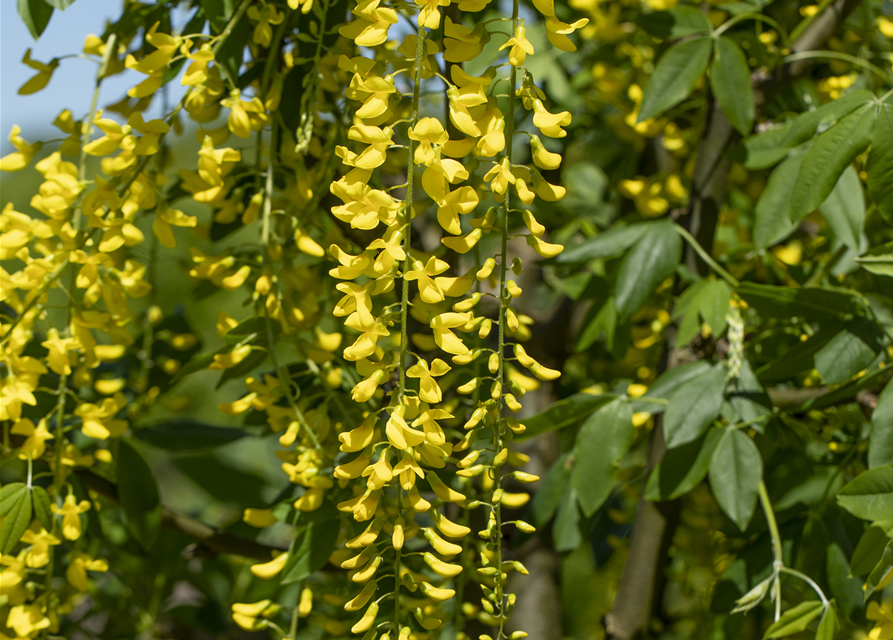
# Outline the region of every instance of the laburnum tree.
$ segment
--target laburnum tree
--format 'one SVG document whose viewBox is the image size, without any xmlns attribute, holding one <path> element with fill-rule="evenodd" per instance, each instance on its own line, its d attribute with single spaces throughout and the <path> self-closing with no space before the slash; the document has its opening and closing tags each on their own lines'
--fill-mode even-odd
<svg viewBox="0 0 893 640">
<path fill-rule="evenodd" d="M 381 0 L 129 0 L 101 34 L 86 34 L 82 51 L 47 61 L 22 57 L 35 72 L 18 93 L 37 94 L 77 55 L 95 62 L 96 74 L 82 79 L 90 110 L 61 108 L 53 129 L 10 127 L 14 151 L 1 159 L 4 204 L 0 218 L 0 555 L 0 639 L 233 638 L 399 640 L 893 638 L 893 325 L 893 4 L 871 0 L 750 0 L 682 4 L 674 0 L 424 0 L 392 2 Z M 18 0 L 18 13 L 35 40 L 74 0 Z M 126 95 L 110 95 L 105 80 L 122 73 L 131 83 Z"/>
</svg>

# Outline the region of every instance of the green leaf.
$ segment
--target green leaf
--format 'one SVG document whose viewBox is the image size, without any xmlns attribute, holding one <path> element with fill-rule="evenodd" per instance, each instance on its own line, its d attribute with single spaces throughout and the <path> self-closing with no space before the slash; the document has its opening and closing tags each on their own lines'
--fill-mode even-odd
<svg viewBox="0 0 893 640">
<path fill-rule="evenodd" d="M 574 349 L 578 352 L 584 351 L 604 334 L 606 345 L 611 346 L 613 345 L 615 333 L 617 325 L 617 313 L 613 296 L 607 299 L 594 316 L 586 325 L 578 336 Z"/>
<path fill-rule="evenodd" d="M 243 431 L 236 428 L 220 427 L 208 425 L 189 419 L 172 419 L 144 426 L 135 431 L 134 437 L 155 447 L 169 451 L 201 451 L 225 445 L 240 439 L 248 435 Z"/>
<path fill-rule="evenodd" d="M 764 640 L 775 638 L 783 638 L 799 632 L 805 630 L 812 621 L 823 613 L 824 608 L 822 602 L 817 600 L 811 600 L 803 602 L 796 606 L 784 612 L 780 618 L 768 628 L 766 632 L 763 636 Z"/>
<path fill-rule="evenodd" d="M 882 554 L 880 559 L 869 575 L 864 586 L 864 602 L 867 602 L 870 597 L 887 579 L 893 570 L 893 539 L 886 546 Z"/>
<path fill-rule="evenodd" d="M 39 486 L 32 487 L 33 510 L 35 515 L 44 529 L 50 533 L 53 529 L 53 516 L 51 508 L 51 501 L 49 496 L 44 488 Z"/>
<path fill-rule="evenodd" d="M 731 290 L 724 281 L 706 278 L 699 281 L 684 291 L 674 307 L 673 317 L 682 317 L 676 339 L 676 347 L 679 348 L 688 343 L 699 333 L 702 322 L 710 327 L 712 335 L 719 336 L 726 330 L 726 316 L 728 312 L 731 295 Z"/>
<path fill-rule="evenodd" d="M 16 483 L 9 483 L 0 488 L 0 517 L 4 517 L 12 508 L 17 502 L 20 496 L 29 490 L 24 483 L 18 482 Z"/>
<path fill-rule="evenodd" d="M 804 158 L 792 196 L 790 213 L 792 220 L 798 221 L 817 208 L 826 200 L 846 168 L 869 146 L 876 113 L 872 102 L 857 109 L 842 119 L 833 127 L 819 136 Z"/>
<path fill-rule="evenodd" d="M 853 296 L 837 291 L 818 287 L 796 288 L 745 282 L 739 285 L 737 292 L 746 302 L 761 314 L 767 317 L 789 320 L 794 316 L 815 320 L 832 319 L 855 314 L 856 308 Z"/>
<path fill-rule="evenodd" d="M 803 159 L 803 154 L 797 154 L 789 157 L 773 170 L 761 195 L 755 207 L 754 214 L 755 219 L 753 228 L 754 244 L 757 249 L 765 249 L 779 242 L 791 234 L 797 227 L 788 214 L 793 190 Z"/>
<path fill-rule="evenodd" d="M 667 11 L 654 11 L 647 13 L 639 13 L 636 18 L 636 23 L 651 35 L 663 39 L 676 39 L 691 35 L 711 32 L 712 27 L 704 12 L 692 6 L 679 6 Z"/>
<path fill-rule="evenodd" d="M 303 534 L 298 536 L 292 543 L 289 552 L 289 558 L 282 572 L 281 584 L 285 585 L 301 581 L 322 568 L 337 545 L 337 540 L 340 527 L 339 513 L 329 504 L 324 513 L 320 514 L 308 525 Z"/>
<path fill-rule="evenodd" d="M 753 124 L 755 110 L 753 89 L 750 80 L 750 72 L 746 58 L 738 45 L 728 37 L 720 37 L 715 40 L 714 56 L 711 64 L 710 79 L 711 87 L 725 115 L 736 130 L 743 135 L 747 135 Z"/>
<path fill-rule="evenodd" d="M 759 484 L 762 477 L 762 462 L 759 451 L 751 439 L 739 429 L 728 429 L 723 434 L 716 446 L 709 467 L 709 478 L 711 489 L 721 508 L 742 531 L 748 526 L 755 509 Z"/>
<path fill-rule="evenodd" d="M 849 573 L 852 576 L 859 576 L 867 574 L 877 565 L 883 555 L 884 551 L 890 540 L 887 534 L 882 527 L 873 524 L 861 536 L 851 557 Z"/>
<path fill-rule="evenodd" d="M 632 411 L 628 402 L 622 398 L 617 398 L 592 414 L 582 426 L 577 434 L 572 479 L 579 503 L 584 514 L 590 516 L 607 500 L 613 489 L 617 470 L 622 459 L 626 454 L 635 435 L 635 429 L 632 423 Z"/>
<path fill-rule="evenodd" d="M 734 390 L 730 390 L 728 397 L 729 403 L 737 415 L 739 421 L 751 421 L 772 413 L 772 402 L 753 370 L 748 360 L 744 357 Z M 761 430 L 761 424 L 754 424 L 754 429 Z"/>
<path fill-rule="evenodd" d="M 767 383 L 784 381 L 814 369 L 814 355 L 836 336 L 844 324 L 838 321 L 829 321 L 821 326 L 820 330 L 805 341 L 796 341 L 786 350 L 780 353 L 772 360 L 757 371 L 759 379 Z"/>
<path fill-rule="evenodd" d="M 699 37 L 694 39 L 679 43 L 669 48 L 660 59 L 644 90 L 643 98 L 638 117 L 638 123 L 659 115 L 688 97 L 694 88 L 698 80 L 706 70 L 712 48 L 713 39 L 709 37 Z"/>
<path fill-rule="evenodd" d="M 875 358 L 882 347 L 881 341 L 883 334 L 876 324 L 862 317 L 857 317 L 850 322 L 833 338 L 815 354 L 815 366 L 825 384 L 838 384 L 848 380 L 867 367 Z"/>
<path fill-rule="evenodd" d="M 654 501 L 665 501 L 677 498 L 691 491 L 706 477 L 712 455 L 723 433 L 722 429 L 713 429 L 698 439 L 667 451 L 661 460 L 648 477 L 645 494 L 646 499 Z"/>
<path fill-rule="evenodd" d="M 884 550 L 890 540 L 883 528 L 873 525 L 866 529 L 856 546 L 850 561 L 850 576 L 863 576 L 871 571 L 884 554 Z"/>
<path fill-rule="evenodd" d="M 563 496 L 558 507 L 558 512 L 553 527 L 553 541 L 556 552 L 562 553 L 575 550 L 581 544 L 583 539 L 580 530 L 580 513 L 578 507 L 576 493 L 573 486 L 569 486 L 567 491 Z"/>
<path fill-rule="evenodd" d="M 237 4 L 236 0 L 200 0 L 200 5 L 209 21 L 214 34 L 218 34 L 223 30 L 233 14 Z"/>
<path fill-rule="evenodd" d="M 171 383 L 173 384 L 190 374 L 199 371 L 207 369 L 214 360 L 214 356 L 226 352 L 227 348 L 221 348 L 215 352 L 193 357 L 183 366 L 179 369 L 173 378 Z"/>
<path fill-rule="evenodd" d="M 0 555 L 10 554 L 31 522 L 32 505 L 30 492 L 26 490 L 18 493 L 16 498 L 4 516 L 0 528 Z"/>
<path fill-rule="evenodd" d="M 73 4 L 75 0 L 45 0 L 49 5 L 56 9 L 60 10 L 64 10 Z"/>
<path fill-rule="evenodd" d="M 828 197 L 819 208 L 820 212 L 841 242 L 857 254 L 859 253 L 860 243 L 866 214 L 862 184 L 856 171 L 851 164 L 844 171 Z"/>
<path fill-rule="evenodd" d="M 619 268 L 616 285 L 615 299 L 619 320 L 623 323 L 640 308 L 649 294 L 663 281 L 673 275 L 682 254 L 682 241 L 674 229 L 671 220 L 665 219 L 651 224 L 646 232 L 624 257 Z"/>
<path fill-rule="evenodd" d="M 675 391 L 687 381 L 700 375 L 711 369 L 710 363 L 704 360 L 699 360 L 694 362 L 683 364 L 668 370 L 661 374 L 648 389 L 645 396 L 649 398 L 668 400 Z M 666 405 L 633 400 L 633 412 L 647 411 L 653 414 L 663 413 Z"/>
<path fill-rule="evenodd" d="M 878 403 L 872 415 L 871 430 L 871 436 L 868 453 L 868 463 L 871 468 L 878 467 L 893 460 L 893 383 L 888 382 L 878 397 Z"/>
<path fill-rule="evenodd" d="M 235 379 L 241 379 L 253 371 L 265 361 L 268 355 L 268 350 L 253 348 L 249 354 L 235 366 L 225 369 L 222 374 L 215 387 L 215 390 L 220 388 L 224 384 L 229 381 Z"/>
<path fill-rule="evenodd" d="M 158 535 L 162 514 L 157 483 L 147 462 L 128 440 L 122 439 L 119 443 L 117 466 L 117 482 L 119 497 L 130 530 L 136 539 L 145 550 L 152 547 Z"/>
<path fill-rule="evenodd" d="M 893 105 L 888 101 L 880 107 L 872 138 L 872 145 L 866 165 L 868 191 L 873 201 L 888 223 L 893 224 Z"/>
<path fill-rule="evenodd" d="M 843 551 L 838 544 L 833 543 L 828 546 L 826 553 L 826 575 L 830 591 L 839 603 L 842 610 L 849 615 L 862 605 L 862 585 L 860 580 L 849 576 L 849 563 Z"/>
<path fill-rule="evenodd" d="M 567 452 L 557 459 L 543 478 L 533 497 L 532 504 L 533 524 L 539 528 L 545 526 L 548 522 L 554 516 L 562 497 L 566 491 L 571 477 L 571 467 L 572 452 Z"/>
<path fill-rule="evenodd" d="M 17 7 L 19 15 L 32 36 L 36 41 L 45 29 L 52 15 L 54 9 L 44 0 L 18 0 Z"/>
<path fill-rule="evenodd" d="M 885 464 L 868 470 L 860 474 L 841 489 L 837 498 L 840 505 L 856 517 L 870 521 L 893 520 L 893 464 Z"/>
<path fill-rule="evenodd" d="M 791 150 L 812 138 L 819 126 L 825 123 L 834 121 L 845 116 L 868 101 L 874 101 L 874 94 L 867 90 L 859 90 L 847 94 L 812 111 L 808 111 L 785 123 L 779 127 L 773 128 L 745 140 L 737 151 L 737 159 L 749 169 L 760 169 L 769 167 L 783 159 Z"/>
<path fill-rule="evenodd" d="M 575 424 L 584 419 L 596 409 L 612 400 L 614 396 L 599 395 L 580 393 L 565 399 L 557 401 L 544 411 L 523 421 L 526 428 L 525 432 L 514 438 L 515 441 L 523 441 L 540 434 L 559 429 Z"/>
<path fill-rule="evenodd" d="M 701 436 L 720 413 L 726 382 L 726 368 L 721 364 L 717 364 L 698 376 L 688 380 L 673 392 L 669 399 L 669 404 L 665 411 L 663 425 L 668 448 L 673 448 L 695 440 Z"/>
<path fill-rule="evenodd" d="M 622 226 L 614 226 L 573 246 L 569 246 L 550 262 L 558 264 L 573 264 L 585 262 L 595 259 L 610 258 L 620 255 L 639 240 L 646 232 L 652 224 L 645 222 Z"/>
<path fill-rule="evenodd" d="M 856 262 L 863 268 L 871 273 L 884 276 L 893 277 L 893 242 L 890 242 L 874 247 L 865 254 L 856 258 Z"/>
<path fill-rule="evenodd" d="M 819 624 L 816 635 L 816 640 L 833 640 L 836 633 L 839 628 L 839 624 L 837 615 L 835 602 L 832 600 L 829 604 Z"/>
</svg>

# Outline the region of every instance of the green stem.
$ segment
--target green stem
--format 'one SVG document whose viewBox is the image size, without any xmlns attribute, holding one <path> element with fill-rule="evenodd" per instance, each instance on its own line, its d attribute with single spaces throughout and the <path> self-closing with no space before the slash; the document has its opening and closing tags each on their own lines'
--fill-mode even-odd
<svg viewBox="0 0 893 640">
<path fill-rule="evenodd" d="M 727 271 L 719 265 L 688 231 L 680 225 L 674 222 L 673 225 L 676 232 L 687 241 L 701 258 L 721 277 L 733 288 L 737 288 L 741 283 Z"/>
<path fill-rule="evenodd" d="M 820 51 L 808 51 L 790 54 L 783 58 L 783 63 L 788 63 L 806 59 L 833 59 L 848 62 L 867 69 L 874 73 L 887 82 L 893 82 L 893 76 L 884 71 L 871 63 L 860 58 L 845 53 L 832 51 L 818 50 Z"/>
<path fill-rule="evenodd" d="M 837 0 L 821 0 L 815 12 L 811 15 L 804 18 L 793 30 L 790 35 L 790 39 L 792 42 L 796 41 L 803 32 L 830 6 Z"/>
<path fill-rule="evenodd" d="M 765 482 L 761 479 L 758 489 L 759 499 L 765 515 L 772 542 L 773 554 L 774 586 L 773 586 L 775 601 L 775 620 L 779 620 L 781 613 L 781 604 L 780 581 L 779 572 L 784 567 L 782 542 L 775 515 L 768 493 Z"/>
</svg>

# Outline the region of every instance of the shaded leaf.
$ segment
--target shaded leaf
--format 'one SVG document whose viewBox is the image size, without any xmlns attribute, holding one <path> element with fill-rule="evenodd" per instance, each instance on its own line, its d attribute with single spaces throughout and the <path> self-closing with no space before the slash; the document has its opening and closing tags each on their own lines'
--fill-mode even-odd
<svg viewBox="0 0 893 640">
<path fill-rule="evenodd" d="M 724 432 L 720 429 L 713 429 L 698 439 L 667 451 L 664 456 L 648 477 L 645 494 L 646 499 L 654 501 L 663 501 L 675 499 L 691 491 L 706 477 L 713 453 Z"/>
<path fill-rule="evenodd" d="M 582 536 L 579 525 L 580 516 L 575 489 L 570 485 L 559 503 L 557 515 L 553 527 L 553 539 L 555 550 L 560 553 L 576 550 L 582 542 Z"/>
<path fill-rule="evenodd" d="M 585 350 L 601 337 L 603 333 L 605 337 L 605 343 L 609 346 L 613 345 L 614 337 L 617 324 L 617 315 L 614 298 L 610 296 L 585 326 L 578 336 L 575 346 L 576 352 L 581 352 Z M 597 308 L 593 305 L 593 309 Z"/>
<path fill-rule="evenodd" d="M 20 496 L 28 490 L 26 485 L 20 482 L 5 484 L 0 490 L 0 517 L 4 517 L 12 508 L 17 502 Z"/>
<path fill-rule="evenodd" d="M 862 605 L 862 589 L 861 581 L 849 576 L 849 563 L 842 549 L 836 544 L 832 544 L 827 547 L 826 558 L 826 574 L 831 593 L 836 599 L 845 613 L 849 614 Z"/>
<path fill-rule="evenodd" d="M 638 123 L 659 115 L 680 102 L 690 95 L 696 83 L 706 70 L 712 48 L 712 37 L 699 37 L 672 46 L 662 56 L 644 89 L 644 94 L 638 117 Z"/>
<path fill-rule="evenodd" d="M 619 463 L 626 454 L 635 435 L 635 429 L 632 423 L 632 411 L 628 402 L 622 398 L 617 398 L 592 414 L 582 426 L 577 434 L 572 479 L 579 503 L 584 514 L 590 517 L 607 499 L 612 491 Z"/>
<path fill-rule="evenodd" d="M 245 437 L 246 433 L 239 429 L 207 425 L 193 420 L 173 418 L 162 422 L 147 425 L 135 431 L 135 437 L 140 440 L 158 448 L 170 451 L 196 451 L 210 449 L 230 443 Z"/>
<path fill-rule="evenodd" d="M 667 11 L 654 11 L 647 13 L 639 13 L 636 18 L 636 23 L 651 35 L 663 39 L 675 39 L 690 35 L 710 32 L 712 27 L 704 12 L 692 6 L 679 6 Z"/>
<path fill-rule="evenodd" d="M 872 415 L 871 439 L 869 444 L 868 457 L 869 467 L 874 468 L 893 461 L 893 383 L 888 382 L 878 397 L 878 403 Z"/>
<path fill-rule="evenodd" d="M 810 600 L 801 603 L 785 611 L 779 619 L 769 627 L 763 637 L 764 640 L 772 638 L 783 638 L 806 629 L 813 620 L 823 613 L 824 608 L 821 601 L 814 601 Z"/>
<path fill-rule="evenodd" d="M 893 105 L 889 100 L 880 107 L 872 138 L 872 145 L 866 165 L 867 185 L 870 196 L 888 223 L 893 224 Z"/>
<path fill-rule="evenodd" d="M 859 576 L 868 574 L 877 564 L 880 560 L 886 547 L 890 541 L 888 536 L 882 527 L 873 524 L 861 536 L 851 557 L 849 573 L 852 576 Z"/>
<path fill-rule="evenodd" d="M 888 578 L 893 570 L 893 539 L 886 546 L 878 562 L 869 574 L 864 586 L 864 602 L 867 602 L 871 595 L 880 587 L 888 582 Z"/>
<path fill-rule="evenodd" d="M 648 389 L 645 396 L 649 398 L 669 400 L 670 396 L 687 381 L 702 374 L 711 369 L 710 362 L 699 360 L 695 362 L 686 363 L 668 370 L 661 374 Z M 666 405 L 633 400 L 633 412 L 647 411 L 653 414 L 662 413 L 665 409 Z"/>
<path fill-rule="evenodd" d="M 762 478 L 762 462 L 759 451 L 751 438 L 738 429 L 725 431 L 717 444 L 712 456 L 709 469 L 709 478 L 711 489 L 721 508 L 742 531 L 748 526 L 755 509 L 759 484 Z"/>
<path fill-rule="evenodd" d="M 677 388 L 669 398 L 669 404 L 665 411 L 663 425 L 668 448 L 673 448 L 692 441 L 701 436 L 720 413 L 726 382 L 726 368 L 721 364 L 717 364 L 698 376 L 688 380 Z"/>
<path fill-rule="evenodd" d="M 130 531 L 143 548 L 148 549 L 152 547 L 157 537 L 161 521 L 161 508 L 157 484 L 147 461 L 132 445 L 129 441 L 122 439 L 119 443 L 117 462 L 117 483 L 120 500 Z"/>
<path fill-rule="evenodd" d="M 893 241 L 873 248 L 863 255 L 856 258 L 856 262 L 863 268 L 868 271 L 877 275 L 893 277 Z"/>
<path fill-rule="evenodd" d="M 874 359 L 882 347 L 881 341 L 884 335 L 875 323 L 861 317 L 857 317 L 849 323 L 833 338 L 815 354 L 815 366 L 826 384 L 838 384 L 848 380 L 867 367 Z"/>
<path fill-rule="evenodd" d="M 32 490 L 33 508 L 34 514 L 44 529 L 50 533 L 53 529 L 53 516 L 51 508 L 51 501 L 49 496 L 44 488 L 39 486 L 34 486 Z"/>
<path fill-rule="evenodd" d="M 614 396 L 599 395 L 580 393 L 565 399 L 557 401 L 544 411 L 530 418 L 522 420 L 526 427 L 526 431 L 513 439 L 517 441 L 526 440 L 536 435 L 563 428 L 577 423 L 585 418 L 599 407 L 611 401 Z"/>
<path fill-rule="evenodd" d="M 757 249 L 765 249 L 783 240 L 793 232 L 797 226 L 791 219 L 789 214 L 791 198 L 796 180 L 803 158 L 803 154 L 797 154 L 789 157 L 777 167 L 772 172 L 754 210 L 754 244 Z"/>
<path fill-rule="evenodd" d="M 804 158 L 792 195 L 790 215 L 793 220 L 799 220 L 820 206 L 827 198 L 846 168 L 869 146 L 875 118 L 875 108 L 873 102 L 860 107 L 842 119 L 833 127 L 819 136 Z"/>
<path fill-rule="evenodd" d="M 316 517 L 310 522 L 304 532 L 293 541 L 289 550 L 289 558 L 282 572 L 281 584 L 285 585 L 303 580 L 323 567 L 336 547 L 340 528 L 339 513 L 330 503 L 320 508 L 320 513 L 313 512 Z"/>
<path fill-rule="evenodd" d="M 858 254 L 866 214 L 862 184 L 856 171 L 851 164 L 846 168 L 829 195 L 819 208 L 821 213 L 832 229 L 837 238 L 845 245 Z"/>
<path fill-rule="evenodd" d="M 830 319 L 854 314 L 856 309 L 854 298 L 848 294 L 818 287 L 798 288 L 743 282 L 737 289 L 737 293 L 751 306 L 764 316 L 789 320 L 795 315 L 813 320 Z"/>
<path fill-rule="evenodd" d="M 674 229 L 670 220 L 662 220 L 651 224 L 646 232 L 624 257 L 618 271 L 615 296 L 615 302 L 619 320 L 623 322 L 633 315 L 641 306 L 649 294 L 663 281 L 673 275 L 682 253 L 682 241 Z"/>
<path fill-rule="evenodd" d="M 32 505 L 30 491 L 17 492 L 15 499 L 4 516 L 0 525 L 0 555 L 10 554 L 31 522 Z"/>
<path fill-rule="evenodd" d="M 885 464 L 868 470 L 860 474 L 840 490 L 837 497 L 838 503 L 845 509 L 858 518 L 872 521 L 893 520 L 893 464 Z"/>
<path fill-rule="evenodd" d="M 543 478 L 534 495 L 532 502 L 533 524 L 538 528 L 544 526 L 553 517 L 566 490 L 570 481 L 571 473 L 571 467 L 568 463 L 572 455 L 570 451 L 558 458 Z"/>
<path fill-rule="evenodd" d="M 652 224 L 646 222 L 622 226 L 614 226 L 575 245 L 567 247 L 560 254 L 549 261 L 558 264 L 568 264 L 584 262 L 595 259 L 614 257 L 620 255 L 639 240 Z"/>
<path fill-rule="evenodd" d="M 833 640 L 836 633 L 839 628 L 839 624 L 837 615 L 835 602 L 832 600 L 826 610 L 819 624 L 816 635 L 816 640 Z"/>
<path fill-rule="evenodd" d="M 753 124 L 755 110 L 753 89 L 750 80 L 750 72 L 746 58 L 738 45 L 729 38 L 723 36 L 716 39 L 710 74 L 711 87 L 724 113 L 735 129 L 743 135 L 747 135 Z"/>
</svg>

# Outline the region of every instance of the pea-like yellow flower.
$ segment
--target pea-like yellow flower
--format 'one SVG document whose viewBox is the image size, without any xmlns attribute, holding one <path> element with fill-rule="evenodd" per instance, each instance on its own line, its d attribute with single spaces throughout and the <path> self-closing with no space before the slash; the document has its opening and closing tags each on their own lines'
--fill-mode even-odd
<svg viewBox="0 0 893 640">
<path fill-rule="evenodd" d="M 421 7 L 418 19 L 419 26 L 423 26 L 429 29 L 439 29 L 441 20 L 439 7 L 446 7 L 450 5 L 450 0 L 415 0 L 417 5 Z"/>
<path fill-rule="evenodd" d="M 66 579 L 77 591 L 88 591 L 89 585 L 87 571 L 102 572 L 108 572 L 108 562 L 104 559 L 95 559 L 83 552 L 74 551 L 69 556 L 69 565 L 66 570 Z"/>
<path fill-rule="evenodd" d="M 176 248 L 176 240 L 172 230 L 172 226 L 191 228 L 197 227 L 197 218 L 194 216 L 190 216 L 179 210 L 169 208 L 166 203 L 161 202 L 156 211 L 152 226 L 154 232 L 160 243 L 167 248 Z"/>
<path fill-rule="evenodd" d="M 272 39 L 272 29 L 271 25 L 276 25 L 281 24 L 284 19 L 284 13 L 276 9 L 274 5 L 265 2 L 259 7 L 253 5 L 247 9 L 247 14 L 249 19 L 257 23 L 254 28 L 252 35 L 252 40 L 256 43 L 264 47 L 269 47 Z"/>
<path fill-rule="evenodd" d="M 76 540 L 80 538 L 82 532 L 81 521 L 79 515 L 89 510 L 91 505 L 88 500 L 77 501 L 76 497 L 72 494 L 68 494 L 65 499 L 61 508 L 54 504 L 50 505 L 53 513 L 63 516 L 62 527 L 63 536 L 68 540 Z"/>
<path fill-rule="evenodd" d="M 534 112 L 533 121 L 534 126 L 538 127 L 544 135 L 554 138 L 562 138 L 566 136 L 566 132 L 560 127 L 570 125 L 572 118 L 570 112 L 565 111 L 555 114 L 550 113 L 540 99 L 533 101 Z"/>
<path fill-rule="evenodd" d="M 355 42 L 357 46 L 368 47 L 373 47 L 384 43 L 387 39 L 389 26 L 398 22 L 398 15 L 394 9 L 379 6 L 381 0 L 359 0 L 356 7 L 350 11 L 357 17 L 346 25 L 339 28 L 339 34 Z"/>
<path fill-rule="evenodd" d="M 434 378 L 446 374 L 451 368 L 442 360 L 437 358 L 432 361 L 430 368 L 426 360 L 421 359 L 418 363 L 407 369 L 406 375 L 411 378 L 418 378 L 420 381 L 420 388 L 419 397 L 423 402 L 434 403 L 438 403 L 442 401 L 442 391 Z"/>
<path fill-rule="evenodd" d="M 589 18 L 584 18 L 569 24 L 560 21 L 553 17 L 546 20 L 546 34 L 548 39 L 554 46 L 560 50 L 569 52 L 576 51 L 576 47 L 568 37 L 568 35 L 585 26 L 589 23 Z"/>
<path fill-rule="evenodd" d="M 112 398 L 105 398 L 100 405 L 89 403 L 83 403 L 76 408 L 75 414 L 82 418 L 82 432 L 89 437 L 104 440 L 110 437 L 118 437 L 124 434 L 129 426 L 125 420 L 113 418 L 127 403 L 122 394 L 117 394 Z"/>
<path fill-rule="evenodd" d="M 30 162 L 34 156 L 42 147 L 42 143 L 38 142 L 31 145 L 20 136 L 21 129 L 18 125 L 14 125 L 11 130 L 8 138 L 9 142 L 18 150 L 0 158 L 0 171 L 12 172 L 24 169 Z"/>
<path fill-rule="evenodd" d="M 479 55 L 490 37 L 489 32 L 484 27 L 480 25 L 472 29 L 459 23 L 454 23 L 447 15 L 444 26 L 444 60 L 448 62 L 465 62 L 470 61 Z"/>
<path fill-rule="evenodd" d="M 18 457 L 22 459 L 30 459 L 34 460 L 40 458 L 44 453 L 46 448 L 45 444 L 46 440 L 53 439 L 54 435 L 47 429 L 47 418 L 42 418 L 36 427 L 30 419 L 24 418 L 16 421 L 10 432 L 17 435 L 27 436 L 25 442 L 20 446 Z"/>
<path fill-rule="evenodd" d="M 510 47 L 509 56 L 509 60 L 512 65 L 516 67 L 523 65 L 527 55 L 533 55 L 535 51 L 533 46 L 526 37 L 526 28 L 522 23 L 518 28 L 516 35 L 512 36 L 507 42 L 500 47 L 499 52 Z"/>
<path fill-rule="evenodd" d="M 434 304 L 444 300 L 444 293 L 436 283 L 433 277 L 449 269 L 449 264 L 437 258 L 432 256 L 425 264 L 418 260 L 415 261 L 411 270 L 404 274 L 405 279 L 411 281 L 417 281 L 420 296 L 423 302 L 430 304 Z"/>
<path fill-rule="evenodd" d="M 408 134 L 409 138 L 420 143 L 415 150 L 414 159 L 415 163 L 427 166 L 435 162 L 439 156 L 439 152 L 434 149 L 435 145 L 440 146 L 450 139 L 441 122 L 433 117 L 420 118 L 414 127 L 410 129 Z"/>
<path fill-rule="evenodd" d="M 29 638 L 34 637 L 37 632 L 50 627 L 51 620 L 43 614 L 43 607 L 37 604 L 20 604 L 10 608 L 7 615 L 6 626 L 14 631 L 19 638 Z"/>
</svg>

